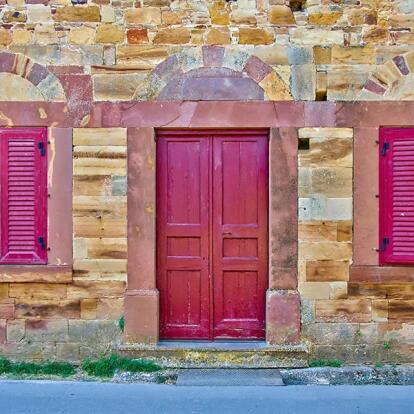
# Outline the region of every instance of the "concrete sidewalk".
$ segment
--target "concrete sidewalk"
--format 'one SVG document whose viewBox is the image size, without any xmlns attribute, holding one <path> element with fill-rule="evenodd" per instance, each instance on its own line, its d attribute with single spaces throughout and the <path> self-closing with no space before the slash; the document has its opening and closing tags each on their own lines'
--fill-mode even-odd
<svg viewBox="0 0 414 414">
<path fill-rule="evenodd" d="M 167 385 L 139 384 L 128 384 L 73 382 L 28 381 L 0 381 L 0 414 L 64 414 L 68 413 L 85 414 L 128 414 L 137 413 L 141 414 L 188 413 L 206 414 L 237 413 L 308 414 L 312 413 L 325 414 L 397 414 L 414 412 L 414 386 L 297 386 L 275 387 L 191 387 Z"/>
</svg>

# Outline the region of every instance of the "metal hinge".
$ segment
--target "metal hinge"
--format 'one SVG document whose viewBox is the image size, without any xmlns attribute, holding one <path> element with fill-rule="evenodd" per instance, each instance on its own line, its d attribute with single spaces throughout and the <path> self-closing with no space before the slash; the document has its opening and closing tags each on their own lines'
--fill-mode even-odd
<svg viewBox="0 0 414 414">
<path fill-rule="evenodd" d="M 388 142 L 384 142 L 381 150 L 381 154 L 382 156 L 386 156 L 387 151 L 389 150 L 390 146 Z"/>
<path fill-rule="evenodd" d="M 40 236 L 39 238 L 38 236 L 38 243 L 40 244 L 41 250 L 45 250 L 46 245 L 45 247 L 44 237 Z"/>
<path fill-rule="evenodd" d="M 38 142 L 38 148 L 40 152 L 41 156 L 44 156 L 46 152 L 45 149 L 44 143 L 42 142 Z"/>
<path fill-rule="evenodd" d="M 384 236 L 381 246 L 380 251 L 383 252 L 385 251 L 387 246 L 389 243 L 389 238 L 385 237 Z"/>
</svg>

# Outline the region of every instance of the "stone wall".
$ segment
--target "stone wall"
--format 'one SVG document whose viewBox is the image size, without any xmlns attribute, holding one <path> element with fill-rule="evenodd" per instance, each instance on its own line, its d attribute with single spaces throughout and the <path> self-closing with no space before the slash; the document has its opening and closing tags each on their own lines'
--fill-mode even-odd
<svg viewBox="0 0 414 414">
<path fill-rule="evenodd" d="M 353 128 L 303 128 L 298 131 L 302 148 L 309 145 L 309 149 L 299 150 L 299 289 L 302 300 L 302 335 L 311 343 L 311 358 L 334 358 L 349 362 L 384 362 L 413 361 L 412 349 L 414 322 L 411 285 L 406 283 L 378 283 L 374 280 L 364 283 L 350 281 L 350 266 L 352 259 Z M 376 157 L 376 153 L 364 155 L 367 157 Z"/>
<path fill-rule="evenodd" d="M 10 283 L 0 283 L 0 353 L 11 357 L 35 359 L 55 358 L 75 361 L 90 355 L 97 355 L 101 352 L 111 350 L 113 345 L 121 341 L 121 332 L 119 328 L 119 319 L 123 313 L 123 297 L 125 289 L 127 253 L 126 238 L 126 129 L 117 128 L 116 129 L 73 129 L 73 271 L 67 270 L 69 278 L 57 281 L 54 268 L 50 270 L 50 281 L 42 283 L 13 283 L 14 277 L 10 276 Z M 44 269 L 32 268 L 31 278 L 40 277 Z M 24 282 L 24 277 L 18 280 Z"/>
<path fill-rule="evenodd" d="M 414 5 L 411 0 L 346 2 L 317 0 L 262 0 L 216 1 L 124 0 L 92 0 L 83 5 L 72 6 L 70 0 L 0 0 L 0 49 L 22 54 L 41 64 L 50 65 L 57 76 L 83 74 L 92 78 L 93 99 L 100 100 L 154 99 L 151 94 L 139 95 L 140 88 L 147 88 L 151 71 L 170 56 L 184 50 L 194 50 L 203 45 L 220 45 L 256 56 L 273 67 L 277 74 L 288 83 L 291 94 L 295 100 L 321 100 L 388 99 L 412 99 L 412 93 L 407 91 L 407 85 L 411 85 L 411 58 L 406 62 L 400 57 L 413 50 Z M 391 83 L 393 91 L 387 91 Z"/>
</svg>

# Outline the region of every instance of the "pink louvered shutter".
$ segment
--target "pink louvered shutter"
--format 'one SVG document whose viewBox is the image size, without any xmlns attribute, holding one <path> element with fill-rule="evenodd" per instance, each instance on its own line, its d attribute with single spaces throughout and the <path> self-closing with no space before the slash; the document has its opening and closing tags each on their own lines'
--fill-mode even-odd
<svg viewBox="0 0 414 414">
<path fill-rule="evenodd" d="M 8 129 L 0 129 L 0 149 L 1 171 L 0 189 L 1 201 L 1 226 L 0 231 L 1 245 L 0 264 L 47 264 L 47 131 L 43 128 L 10 128 Z"/>
<path fill-rule="evenodd" d="M 414 129 L 406 128 L 385 128 L 380 130 L 379 156 L 380 160 L 379 176 L 380 202 L 380 227 L 379 242 L 380 264 L 414 264 Z"/>
</svg>

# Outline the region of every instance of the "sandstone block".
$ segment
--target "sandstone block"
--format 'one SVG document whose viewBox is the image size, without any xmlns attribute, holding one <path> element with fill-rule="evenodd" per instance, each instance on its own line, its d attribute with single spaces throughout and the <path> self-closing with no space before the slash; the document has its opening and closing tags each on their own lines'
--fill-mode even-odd
<svg viewBox="0 0 414 414">
<path fill-rule="evenodd" d="M 124 14 L 124 18 L 126 23 L 131 24 L 157 25 L 161 24 L 161 9 L 156 7 L 144 7 L 146 8 L 141 8 L 127 9 Z"/>
<path fill-rule="evenodd" d="M 412 322 L 414 319 L 414 299 L 409 300 L 403 299 L 390 299 L 388 305 L 388 318 L 390 321 L 407 322 Z"/>
<path fill-rule="evenodd" d="M 314 52 L 314 63 L 317 65 L 326 64 L 330 64 L 331 62 L 331 53 L 332 49 L 329 47 L 314 46 L 313 48 Z"/>
<path fill-rule="evenodd" d="M 65 6 L 56 9 L 56 12 L 53 16 L 54 20 L 60 22 L 65 22 L 63 21 L 72 22 L 100 22 L 100 10 L 98 6 L 77 7 L 73 6 Z"/>
<path fill-rule="evenodd" d="M 103 298 L 99 299 L 97 309 L 97 319 L 104 320 L 118 320 L 122 315 L 124 311 L 124 298 Z"/>
<path fill-rule="evenodd" d="M 231 42 L 230 33 L 228 29 L 226 28 L 211 28 L 208 32 L 207 34 L 206 43 L 212 45 L 221 45 L 230 44 Z"/>
<path fill-rule="evenodd" d="M 90 238 L 86 240 L 87 257 L 91 259 L 127 259 L 127 242 L 126 238 L 113 238 L 109 239 L 101 238 Z"/>
<path fill-rule="evenodd" d="M 309 64 L 304 65 L 293 65 L 291 71 L 291 89 L 293 97 L 297 100 L 315 100 L 316 78 L 316 69 L 315 65 Z"/>
<path fill-rule="evenodd" d="M 73 176 L 73 191 L 74 195 L 95 196 L 100 196 L 109 195 L 112 193 L 111 186 L 111 177 L 102 175 L 93 176 L 85 175 L 78 176 Z"/>
<path fill-rule="evenodd" d="M 312 191 L 316 193 L 320 193 L 324 194 L 328 197 L 351 197 L 352 193 L 353 173 L 351 168 L 343 167 L 331 167 L 327 168 L 314 168 L 311 173 L 312 187 Z"/>
<path fill-rule="evenodd" d="M 237 25 L 256 25 L 257 21 L 255 13 L 255 11 L 253 10 L 236 9 L 232 11 L 230 16 L 231 22 Z"/>
<path fill-rule="evenodd" d="M 101 22 L 107 23 L 111 23 L 115 22 L 116 18 L 115 17 L 115 9 L 112 7 L 108 5 L 105 5 L 101 7 Z"/>
<path fill-rule="evenodd" d="M 322 221 L 324 222 L 314 221 L 311 222 L 307 222 L 299 223 L 298 228 L 298 239 L 301 241 L 310 241 L 314 242 L 323 241 L 337 241 L 337 222 Z"/>
<path fill-rule="evenodd" d="M 87 299 L 92 299 L 108 297 L 120 297 L 124 295 L 125 289 L 125 282 L 117 281 L 110 281 L 100 280 L 96 281 L 92 280 L 90 281 L 86 280 L 84 281 L 76 280 L 72 285 L 68 285 L 68 299 L 78 300 Z"/>
<path fill-rule="evenodd" d="M 114 343 L 120 336 L 120 332 L 116 322 L 112 321 L 93 321 L 73 320 L 69 320 L 69 337 L 71 342 L 86 343 L 92 345 Z"/>
<path fill-rule="evenodd" d="M 27 45 L 32 43 L 33 39 L 33 34 L 31 31 L 24 29 L 14 29 L 12 32 L 12 43 L 15 45 Z"/>
<path fill-rule="evenodd" d="M 347 281 L 349 278 L 349 261 L 342 261 L 325 260 L 321 261 L 306 261 L 306 281 L 318 281 L 322 282 L 331 281 Z"/>
<path fill-rule="evenodd" d="M 273 33 L 262 28 L 245 28 L 241 27 L 239 30 L 239 44 L 267 45 L 274 43 L 275 38 Z"/>
<path fill-rule="evenodd" d="M 374 44 L 387 42 L 389 37 L 389 34 L 387 30 L 381 27 L 375 26 L 368 26 L 363 29 L 363 31 L 362 38 L 365 43 Z M 391 16 L 390 19 L 392 18 Z"/>
<path fill-rule="evenodd" d="M 267 99 L 275 101 L 284 100 L 293 100 L 288 86 L 281 78 L 276 72 L 272 71 L 272 72 L 265 76 L 262 81 L 259 82 L 259 85 L 262 87 L 266 94 Z"/>
<path fill-rule="evenodd" d="M 44 23 L 51 22 L 52 18 L 50 6 L 46 6 L 41 4 L 39 5 L 31 5 L 27 10 L 27 19 L 29 23 Z"/>
<path fill-rule="evenodd" d="M 0 301 L 6 300 L 9 299 L 9 284 L 7 283 L 0 283 Z"/>
<path fill-rule="evenodd" d="M 106 218 L 84 217 L 74 217 L 74 233 L 75 237 L 126 237 L 127 231 L 127 223 L 126 218 Z"/>
<path fill-rule="evenodd" d="M 148 32 L 146 28 L 142 28 L 144 29 L 129 29 L 127 32 L 127 39 L 129 44 L 139 44 L 148 43 L 149 39 L 148 38 Z"/>
<path fill-rule="evenodd" d="M 13 319 L 14 317 L 15 307 L 14 302 L 13 300 L 5 299 L 0 302 L 0 319 Z"/>
<path fill-rule="evenodd" d="M 8 46 L 12 41 L 11 31 L 4 28 L 0 28 L 0 45 L 3 46 Z"/>
<path fill-rule="evenodd" d="M 325 9 L 318 9 L 317 7 L 314 12 L 311 7 L 308 20 L 310 24 L 322 26 L 323 25 L 332 25 L 336 23 L 342 16 L 342 11 L 337 10 Z"/>
<path fill-rule="evenodd" d="M 37 299 L 41 300 L 43 299 L 47 300 L 66 299 L 66 285 L 60 284 L 53 284 L 31 283 L 14 283 L 10 285 L 9 297 L 13 298 L 24 299 Z"/>
<path fill-rule="evenodd" d="M 314 45 L 323 46 L 327 46 L 337 44 L 341 45 L 344 44 L 344 33 L 340 30 L 336 30 L 328 31 L 320 29 L 315 29 L 311 30 L 301 27 L 293 29 L 291 34 L 290 39 L 293 43 L 314 46 Z"/>
<path fill-rule="evenodd" d="M 156 44 L 186 44 L 190 42 L 191 36 L 190 31 L 186 28 L 170 28 L 168 29 L 162 29 L 157 32 L 154 38 L 153 42 Z"/>
<path fill-rule="evenodd" d="M 270 7 L 268 14 L 268 19 L 270 24 L 279 25 L 294 25 L 296 22 L 292 11 L 289 6 L 281 5 L 276 5 Z"/>
<path fill-rule="evenodd" d="M 161 19 L 162 17 L 162 23 L 169 26 L 170 25 L 177 25 L 181 24 L 184 18 L 186 17 L 187 13 L 184 11 L 163 11 L 162 14 Z"/>
<path fill-rule="evenodd" d="M 303 327 L 304 331 L 304 335 L 314 343 L 317 344 L 322 344 L 332 346 L 346 344 L 351 344 L 355 342 L 359 328 L 359 324 L 355 323 L 316 323 Z"/>
<path fill-rule="evenodd" d="M 126 128 L 75 128 L 73 131 L 73 144 L 76 146 L 127 146 L 127 132 Z"/>
<path fill-rule="evenodd" d="M 332 242 L 299 242 L 299 256 L 301 260 L 350 260 L 352 255 L 352 247 L 350 243 Z"/>
<path fill-rule="evenodd" d="M 341 281 L 335 281 L 329 283 L 329 287 L 330 291 L 329 298 L 332 299 L 346 299 L 348 295 L 348 288 L 347 290 L 348 285 L 347 282 Z"/>
<path fill-rule="evenodd" d="M 330 287 L 328 283 L 320 282 L 303 282 L 299 284 L 298 289 L 301 295 L 305 298 L 309 300 L 313 300 L 328 299 L 330 298 Z"/>
<path fill-rule="evenodd" d="M 219 25 L 229 25 L 230 20 L 229 15 L 229 13 L 226 7 L 226 3 L 222 0 L 218 0 L 213 3 L 213 4 L 209 6 L 209 11 L 212 24 Z"/>
<path fill-rule="evenodd" d="M 122 43 L 124 40 L 124 29 L 120 26 L 109 24 L 105 24 L 98 27 L 95 38 L 95 43 Z"/>
<path fill-rule="evenodd" d="M 345 300 L 321 300 L 316 302 L 316 321 L 333 322 L 370 322 L 372 315 L 371 313 L 372 309 L 370 300 L 364 299 L 349 299 Z"/>
<path fill-rule="evenodd" d="M 349 242 L 347 241 L 352 241 L 352 227 L 353 225 L 351 221 L 341 221 L 339 222 L 338 223 L 338 233 L 337 240 L 340 241 Z"/>
<path fill-rule="evenodd" d="M 332 49 L 332 64 L 376 64 L 376 55 L 375 48 L 370 46 L 364 47 L 344 47 L 335 45 Z"/>
<path fill-rule="evenodd" d="M 117 47 L 117 52 L 116 56 L 118 64 L 134 65 L 135 69 L 142 69 L 151 70 L 157 65 L 163 61 L 168 57 L 168 51 L 166 47 L 162 46 L 156 46 L 150 45 L 146 46 L 134 45 L 125 46 Z"/>
<path fill-rule="evenodd" d="M 254 51 L 255 55 L 259 58 L 264 62 L 270 65 L 288 65 L 288 50 L 287 46 L 283 45 L 272 45 L 270 46 L 257 46 Z"/>
<path fill-rule="evenodd" d="M 25 335 L 25 320 L 23 319 L 18 319 L 14 320 L 9 320 L 7 323 L 7 341 L 14 342 L 19 342 L 24 339 Z"/>
<path fill-rule="evenodd" d="M 68 320 L 48 320 L 34 319 L 26 320 L 26 332 L 25 339 L 31 341 L 38 342 L 57 341 L 66 342 L 68 338 Z"/>
<path fill-rule="evenodd" d="M 63 301 L 47 300 L 33 299 L 35 300 L 27 299 L 22 300 L 16 300 L 15 311 L 15 318 L 30 318 L 53 319 L 73 318 L 75 319 L 80 317 L 80 306 L 79 301 Z"/>
<path fill-rule="evenodd" d="M 112 179 L 112 189 L 111 194 L 114 196 L 126 196 L 127 194 L 127 177 L 125 176 L 113 176 Z"/>
<path fill-rule="evenodd" d="M 354 8 L 350 10 L 347 14 L 347 18 L 350 25 L 355 26 L 360 26 L 366 24 L 371 25 L 375 25 L 377 22 L 377 13 L 374 9 L 367 7 L 361 7 L 359 8 Z"/>
<path fill-rule="evenodd" d="M 83 299 L 80 301 L 81 313 L 81 319 L 92 320 L 97 319 L 97 299 L 93 298 L 88 298 L 90 299 Z"/>
<path fill-rule="evenodd" d="M 80 357 L 80 345 L 76 343 L 57 343 L 56 346 L 56 356 L 58 360 L 65 361 L 75 361 L 75 362 L 79 361 Z"/>
<path fill-rule="evenodd" d="M 93 89 L 95 100 L 100 101 L 105 101 L 132 100 L 137 89 L 144 86 L 145 78 L 145 74 L 137 73 L 125 73 L 123 74 L 98 74 L 93 76 Z"/>
<path fill-rule="evenodd" d="M 372 303 L 372 320 L 376 322 L 387 322 L 388 320 L 388 300 L 373 300 Z"/>
<path fill-rule="evenodd" d="M 8 10 L 6 11 L 5 11 L 2 18 L 4 23 L 13 23 L 17 22 L 22 23 L 26 22 L 27 18 L 27 17 L 26 13 L 22 11 L 12 10 Z"/>
<path fill-rule="evenodd" d="M 54 44 L 58 44 L 58 38 L 57 33 L 54 28 L 53 25 L 37 25 L 35 28 L 35 39 L 37 44 L 43 45 Z"/>
</svg>

